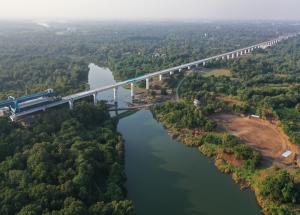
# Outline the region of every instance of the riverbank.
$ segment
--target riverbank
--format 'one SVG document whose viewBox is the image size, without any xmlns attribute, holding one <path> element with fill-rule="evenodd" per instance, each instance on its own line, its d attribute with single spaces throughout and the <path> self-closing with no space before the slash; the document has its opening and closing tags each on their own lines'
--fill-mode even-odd
<svg viewBox="0 0 300 215">
<path fill-rule="evenodd" d="M 122 136 L 125 142 L 125 165 L 127 198 L 133 202 L 137 214 L 147 215 L 158 214 L 187 215 L 209 214 L 254 215 L 258 215 L 260 210 L 256 202 L 254 195 L 250 191 L 240 192 L 238 187 L 234 184 L 229 176 L 225 175 L 218 171 L 209 158 L 199 155 L 197 148 L 190 148 L 170 138 L 167 132 L 153 117 L 149 110 L 141 110 L 132 114 L 129 112 L 123 112 L 114 120 L 118 120 L 118 131 Z M 93 65 L 89 75 L 89 83 L 92 89 L 103 86 L 102 84 L 113 84 L 115 81 L 110 70 Z M 119 88 L 119 103 L 130 99 L 130 90 Z M 154 79 L 151 83 L 151 89 L 157 90 L 162 89 L 157 87 L 164 83 Z M 111 101 L 113 92 L 101 93 L 99 100 L 105 98 Z M 156 98 L 162 94 L 158 92 Z"/>
<path fill-rule="evenodd" d="M 186 147 L 185 145 L 172 139 L 168 134 L 166 129 L 158 122 L 154 118 L 149 110 L 142 110 L 121 120 L 118 124 L 118 130 L 122 135 L 125 141 L 125 150 L 126 154 L 125 167 L 127 178 L 126 187 L 128 191 L 128 199 L 132 200 L 136 209 L 137 214 L 148 215 L 158 214 L 159 215 L 169 214 L 176 215 L 196 215 L 203 214 L 216 215 L 220 214 L 241 215 L 256 215 L 260 214 L 260 210 L 253 194 L 250 190 L 240 191 L 239 187 L 234 184 L 229 175 L 222 174 L 214 165 L 212 160 L 200 154 L 197 148 Z"/>
<path fill-rule="evenodd" d="M 168 112 L 165 112 L 163 107 L 154 107 L 152 111 L 156 119 L 162 123 L 172 137 L 181 142 L 189 146 L 198 147 L 200 152 L 206 156 L 213 158 L 216 166 L 221 172 L 231 174 L 232 179 L 236 182 L 240 184 L 241 188 L 249 188 L 254 191 L 257 201 L 262 208 L 262 212 L 265 214 L 297 214 L 299 209 L 299 205 L 294 197 L 290 199 L 285 199 L 285 201 L 270 198 L 272 195 L 272 190 L 267 195 L 265 191 L 266 185 L 274 178 L 279 177 L 276 175 L 286 175 L 284 180 L 293 181 L 293 176 L 281 172 L 282 170 L 278 167 L 274 166 L 263 168 L 259 165 L 260 158 L 258 153 L 246 145 L 239 142 L 239 140 L 224 132 L 216 131 L 205 131 L 204 127 L 198 127 L 190 128 L 179 126 L 176 121 L 172 121 L 170 115 L 177 115 L 180 113 L 169 105 L 167 108 Z M 185 113 L 181 113 L 181 118 L 183 118 L 187 115 L 193 115 L 193 112 L 190 111 Z M 292 187 L 288 194 L 294 193 L 295 186 L 290 184 Z M 275 187 L 270 189 L 277 189 Z"/>
</svg>

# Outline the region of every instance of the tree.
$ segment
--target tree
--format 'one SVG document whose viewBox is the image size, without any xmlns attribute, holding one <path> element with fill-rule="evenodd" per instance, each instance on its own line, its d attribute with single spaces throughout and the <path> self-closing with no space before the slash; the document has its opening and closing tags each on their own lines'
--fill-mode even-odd
<svg viewBox="0 0 300 215">
<path fill-rule="evenodd" d="M 297 194 L 293 178 L 286 170 L 278 170 L 274 172 L 273 172 L 268 176 L 267 176 L 261 184 L 261 194 L 267 198 L 268 198 L 273 201 L 275 201 L 281 203 L 286 203 L 293 202 L 293 204 L 296 200 Z"/>
</svg>

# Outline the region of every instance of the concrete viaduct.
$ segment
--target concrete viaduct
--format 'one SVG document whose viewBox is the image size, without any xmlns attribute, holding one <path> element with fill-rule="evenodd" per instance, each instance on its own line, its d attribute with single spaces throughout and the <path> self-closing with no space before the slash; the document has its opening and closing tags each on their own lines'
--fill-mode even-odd
<svg viewBox="0 0 300 215">
<path fill-rule="evenodd" d="M 287 34 L 289 35 L 279 37 L 271 40 L 254 45 L 243 48 L 229 52 L 210 57 L 192 62 L 174 67 L 151 73 L 138 77 L 99 88 L 78 93 L 63 97 L 62 99 L 53 103 L 38 107 L 18 113 L 12 115 L 11 118 L 13 121 L 21 117 L 32 114 L 36 112 L 60 105 L 68 103 L 70 108 L 73 109 L 74 103 L 77 100 L 92 96 L 94 100 L 94 104 L 98 103 L 97 102 L 97 97 L 99 93 L 109 90 L 113 90 L 113 98 L 116 103 L 118 99 L 118 88 L 126 85 L 130 84 L 131 88 L 131 97 L 134 97 L 134 83 L 136 82 L 146 80 L 146 89 L 148 90 L 150 86 L 150 78 L 158 77 L 161 82 L 163 75 L 167 74 L 172 75 L 176 72 L 180 72 L 201 66 L 204 66 L 208 63 L 215 60 L 225 60 L 234 59 L 249 53 L 257 49 L 262 48 L 264 49 L 275 45 L 282 41 L 289 39 L 289 38 L 297 36 L 297 34 Z"/>
</svg>

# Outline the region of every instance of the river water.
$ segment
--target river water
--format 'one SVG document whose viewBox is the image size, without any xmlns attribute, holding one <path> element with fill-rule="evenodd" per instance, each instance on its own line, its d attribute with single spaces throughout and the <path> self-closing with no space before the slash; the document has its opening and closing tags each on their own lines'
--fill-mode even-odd
<svg viewBox="0 0 300 215">
<path fill-rule="evenodd" d="M 128 198 L 133 201 L 138 215 L 238 215 L 260 215 L 260 209 L 256 202 L 254 194 L 250 190 L 240 191 L 239 186 L 234 184 L 230 176 L 219 172 L 214 165 L 212 160 L 201 155 L 197 149 L 188 147 L 172 139 L 168 134 L 161 124 L 154 119 L 150 111 L 146 110 L 141 111 L 120 120 L 118 126 L 118 130 L 123 136 L 125 140 L 125 170 L 128 179 L 126 185 L 128 193 Z M 91 89 L 114 83 L 115 81 L 110 70 L 90 64 L 89 82 Z M 130 91 L 122 88 L 119 91 L 119 103 L 130 100 Z M 112 92 L 107 92 L 99 95 L 99 99 L 112 100 Z"/>
</svg>

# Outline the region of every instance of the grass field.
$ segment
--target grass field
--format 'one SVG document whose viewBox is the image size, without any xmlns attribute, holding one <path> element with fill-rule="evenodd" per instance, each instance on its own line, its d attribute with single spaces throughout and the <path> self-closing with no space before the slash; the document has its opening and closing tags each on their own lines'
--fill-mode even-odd
<svg viewBox="0 0 300 215">
<path fill-rule="evenodd" d="M 230 70 L 224 69 L 216 69 L 212 70 L 208 70 L 207 72 L 204 72 L 203 76 L 205 77 L 214 76 L 218 77 L 222 76 L 226 76 L 230 77 L 232 75 Z"/>
</svg>

